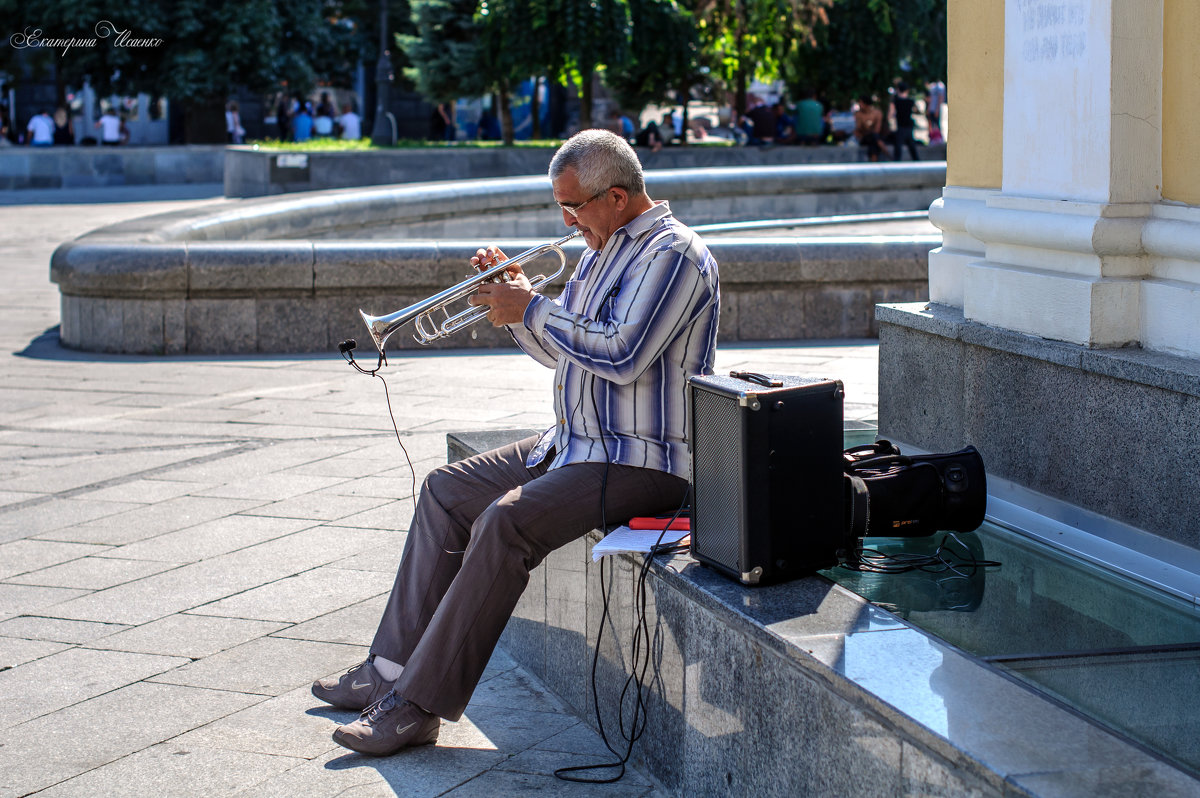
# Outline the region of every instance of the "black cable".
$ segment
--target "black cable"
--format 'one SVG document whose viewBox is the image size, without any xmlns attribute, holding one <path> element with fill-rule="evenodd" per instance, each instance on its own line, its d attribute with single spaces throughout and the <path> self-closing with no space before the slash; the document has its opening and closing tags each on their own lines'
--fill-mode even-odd
<svg viewBox="0 0 1200 798">
<path fill-rule="evenodd" d="M 1002 562 L 976 558 L 967 545 L 953 533 L 946 533 L 934 553 L 926 555 L 907 553 L 888 554 L 873 548 L 861 547 L 854 551 L 839 567 L 854 571 L 883 574 L 898 574 L 918 570 L 931 573 L 951 572 L 959 576 L 972 576 L 979 568 L 1000 567 Z M 956 544 L 961 551 L 956 551 L 952 544 Z"/>
<path fill-rule="evenodd" d="M 618 759 L 614 762 L 563 767 L 554 771 L 555 776 L 562 780 L 580 783 L 604 784 L 617 782 L 623 777 L 635 743 L 644 733 L 646 726 L 646 709 L 644 696 L 645 676 L 651 660 L 651 639 L 646 610 L 647 598 L 646 581 L 654 555 L 677 549 L 676 542 L 663 546 L 663 537 L 687 506 L 690 492 L 690 487 L 680 506 L 660 532 L 658 539 L 644 556 L 635 585 L 634 604 L 637 611 L 634 636 L 630 646 L 630 670 L 618 699 L 618 728 L 622 737 L 626 742 L 624 753 L 617 751 L 608 737 L 600 709 L 596 678 L 604 628 L 609 616 L 608 590 L 604 574 L 604 557 L 600 562 L 599 578 L 602 601 L 602 610 L 591 666 L 591 685 L 593 710 L 598 730 L 606 748 Z M 605 502 L 609 467 L 611 460 L 602 428 L 599 433 L 605 456 L 605 468 L 601 489 L 601 528 L 607 530 Z M 619 768 L 617 775 L 605 778 L 587 778 L 571 775 L 572 773 Z M 625 713 L 626 699 L 633 688 L 633 715 L 627 730 Z M 595 374 L 589 392 L 595 416 L 599 421 L 598 403 L 595 396 Z M 642 652 L 643 638 L 646 646 L 644 656 Z"/>
<path fill-rule="evenodd" d="M 410 471 L 411 491 L 415 517 L 417 498 L 417 492 L 415 474 L 415 468 L 400 435 L 390 399 L 390 393 L 385 378 L 379 373 L 387 363 L 386 357 L 381 349 L 376 368 L 370 369 L 363 368 L 354 358 L 353 351 L 356 347 L 356 341 L 352 338 L 339 343 L 339 352 L 346 361 L 359 372 L 379 379 L 383 385 L 388 413 L 395 435 L 404 455 Z M 448 550 L 429 535 L 425 536 L 445 553 L 449 555 L 465 555 L 465 550 Z M 424 530 L 419 530 L 424 534 Z"/>
</svg>

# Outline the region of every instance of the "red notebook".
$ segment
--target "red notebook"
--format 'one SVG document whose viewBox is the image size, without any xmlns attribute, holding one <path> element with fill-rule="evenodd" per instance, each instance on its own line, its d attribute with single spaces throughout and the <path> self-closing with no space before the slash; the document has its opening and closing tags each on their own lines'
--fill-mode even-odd
<svg viewBox="0 0 1200 798">
<path fill-rule="evenodd" d="M 630 519 L 628 526 L 634 530 L 665 530 L 669 521 L 671 530 L 690 530 L 690 517 L 682 515 L 671 522 L 672 516 L 650 517 L 637 517 Z"/>
</svg>

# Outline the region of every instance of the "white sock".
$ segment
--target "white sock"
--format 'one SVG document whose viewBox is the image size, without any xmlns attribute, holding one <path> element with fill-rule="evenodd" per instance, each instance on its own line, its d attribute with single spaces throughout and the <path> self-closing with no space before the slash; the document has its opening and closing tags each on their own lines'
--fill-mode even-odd
<svg viewBox="0 0 1200 798">
<path fill-rule="evenodd" d="M 403 665 L 397 663 L 375 654 L 372 664 L 376 670 L 385 681 L 394 681 L 398 679 L 403 670 Z"/>
</svg>

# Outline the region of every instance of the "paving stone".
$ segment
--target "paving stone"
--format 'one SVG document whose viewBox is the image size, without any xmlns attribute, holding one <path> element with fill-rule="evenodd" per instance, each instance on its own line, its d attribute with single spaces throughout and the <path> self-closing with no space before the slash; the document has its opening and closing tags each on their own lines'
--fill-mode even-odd
<svg viewBox="0 0 1200 798">
<path fill-rule="evenodd" d="M 282 774 L 235 794 L 245 798 L 294 798 L 299 795 L 313 795 L 315 785 L 319 785 L 320 792 L 329 796 L 346 795 L 355 798 L 395 798 L 398 794 L 410 798 L 433 798 L 478 775 L 504 760 L 505 755 L 497 751 L 445 746 L 440 738 L 438 744 L 407 751 L 391 757 L 375 758 L 356 754 L 340 747 L 318 759 L 300 765 Z"/>
<path fill-rule="evenodd" d="M 195 613 L 241 618 L 300 623 L 390 590 L 394 579 L 385 574 L 375 572 L 347 570 L 329 567 L 321 567 L 295 576 L 286 578 L 195 609 Z"/>
<path fill-rule="evenodd" d="M 364 659 L 361 647 L 267 637 L 257 639 L 197 661 L 162 675 L 157 681 L 167 683 L 276 696 L 305 685 L 327 674 L 345 670 Z"/>
<path fill-rule="evenodd" d="M 6 584 L 0 584 L 0 620 L 22 614 L 36 614 L 58 603 L 87 594 L 86 590 Z"/>
<path fill-rule="evenodd" d="M 222 484 L 205 490 L 195 491 L 193 495 L 254 499 L 264 501 L 281 501 L 295 496 L 309 493 L 345 482 L 345 478 L 299 475 L 290 472 L 285 474 L 270 474 L 261 476 L 251 481 L 239 480 Z"/>
<path fill-rule="evenodd" d="M 352 570 L 369 570 L 395 574 L 401 560 L 408 533 L 404 531 L 391 531 L 388 537 L 389 542 L 384 545 L 365 550 L 351 557 L 336 561 L 335 565 L 340 568 L 344 568 Z M 337 534 L 338 526 L 327 527 L 331 534 Z"/>
<path fill-rule="evenodd" d="M 82 702 L 0 733 L 0 790 L 4 794 L 25 795 L 87 772 L 164 741 L 256 702 L 258 697 L 225 691 L 196 689 L 169 685 L 138 683 Z"/>
<path fill-rule="evenodd" d="M 286 518 L 297 518 L 321 521 L 332 521 L 354 516 L 366 510 L 388 504 L 386 499 L 361 496 L 341 496 L 334 494 L 308 494 L 281 501 L 264 504 L 246 513 L 250 514 Z"/>
<path fill-rule="evenodd" d="M 506 771 L 495 768 L 444 794 L 456 798 L 475 796 L 490 798 L 502 798 L 524 796 L 534 793 L 542 793 L 566 797 L 592 795 L 598 786 L 565 781 L 557 778 L 553 774 L 545 775 Z M 643 779 L 628 777 L 618 782 L 604 785 L 605 794 L 625 798 L 651 795 L 652 789 Z M 601 771 L 602 776 L 614 775 Z"/>
<path fill-rule="evenodd" d="M 164 502 L 140 506 L 128 511 L 42 535 L 43 538 L 72 541 L 120 545 L 195 526 L 204 522 L 249 510 L 262 502 L 251 500 L 182 496 Z"/>
<path fill-rule="evenodd" d="M 277 518 L 242 514 L 234 514 L 199 524 L 190 528 L 160 535 L 116 548 L 110 550 L 112 555 L 132 559 L 159 560 L 169 562 L 192 562 L 231 552 L 274 539 L 314 526 L 314 522 L 304 519 Z"/>
<path fill-rule="evenodd" d="M 397 500 L 367 511 L 342 517 L 338 521 L 340 526 L 390 530 L 407 530 L 410 526 L 413 513 L 413 502 L 409 499 Z"/>
<path fill-rule="evenodd" d="M 25 573 L 108 550 L 105 546 L 24 539 L 0 544 L 0 580 L 7 579 L 15 575 Z"/>
<path fill-rule="evenodd" d="M 364 651 L 370 643 L 381 618 L 390 592 L 390 584 L 382 594 L 295 625 L 274 634 L 279 637 L 362 646 Z"/>
<path fill-rule="evenodd" d="M 38 616 L 17 616 L 0 623 L 0 635 L 36 640 L 42 640 L 76 644 L 83 644 L 129 628 L 127 625 L 68 620 Z"/>
<path fill-rule="evenodd" d="M 7 728 L 103 694 L 185 664 L 187 660 L 181 658 L 72 648 L 0 673 L 0 694 L 19 697 L 19 701 L 7 701 L 0 705 L 0 725 Z"/>
<path fill-rule="evenodd" d="M 45 607 L 42 612 L 50 617 L 138 625 L 190 609 L 281 578 L 280 568 L 268 562 L 240 561 L 231 563 L 223 558 L 213 558 L 151 576 L 135 582 L 80 596 L 81 591 L 72 591 L 78 597 Z M 52 590 L 48 588 L 22 588 L 28 590 Z M 0 585 L 0 598 L 5 587 L 19 587 Z"/>
<path fill-rule="evenodd" d="M 200 795 L 224 795 L 268 779 L 297 765 L 298 761 L 290 757 L 265 755 L 213 748 L 198 748 L 180 744 L 176 740 L 148 748 L 60 783 L 38 794 L 47 798 L 66 798 L 70 796 L 85 796 L 120 795 L 126 798 L 141 796 L 148 798 L 170 797 L 189 798 Z"/>
<path fill-rule="evenodd" d="M 90 644 L 91 648 L 156 654 L 201 659 L 286 628 L 286 624 L 234 618 L 225 618 L 181 613 L 109 635 Z M 0 635 L 5 627 L 0 624 Z"/>
<path fill-rule="evenodd" d="M 352 722 L 360 713 L 347 710 L 336 710 L 312 696 L 310 684 L 306 685 L 214 721 L 172 741 L 186 748 L 219 748 L 256 753 L 311 759 L 341 748 L 330 737 L 338 725 Z"/>
<path fill-rule="evenodd" d="M 7 583 L 59 587 L 73 587 L 94 590 L 100 590 L 129 582 L 176 567 L 180 564 L 108 557 L 85 557 L 79 559 L 8 578 Z"/>
<path fill-rule="evenodd" d="M 185 495 L 194 495 L 198 489 L 196 483 L 153 479 L 139 479 L 114 486 L 88 492 L 84 495 L 87 499 L 97 501 L 119 501 L 129 503 L 140 503 L 151 504 Z"/>
<path fill-rule="evenodd" d="M 13 510 L 0 509 L 0 521 L 7 526 L 19 527 L 26 533 L 21 537 L 30 537 L 49 533 L 90 521 L 120 514 L 138 506 L 130 503 L 102 501 L 74 500 L 65 500 L 42 503 Z M 69 539 L 64 536 L 56 539 Z"/>
<path fill-rule="evenodd" d="M 69 648 L 69 644 L 53 642 L 44 640 L 22 639 L 0 636 L 0 673 L 26 663 L 46 657 Z"/>
</svg>

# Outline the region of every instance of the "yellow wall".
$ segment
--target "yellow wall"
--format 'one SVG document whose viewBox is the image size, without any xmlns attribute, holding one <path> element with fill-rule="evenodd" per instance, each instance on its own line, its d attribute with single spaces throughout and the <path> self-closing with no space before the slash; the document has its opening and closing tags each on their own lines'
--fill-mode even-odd
<svg viewBox="0 0 1200 798">
<path fill-rule="evenodd" d="M 1162 135 L 1163 198 L 1200 206 L 1200 147 L 1197 143 L 1197 136 L 1200 132 L 1200 45 L 1200 3 L 1195 0 L 1164 0 Z"/>
<path fill-rule="evenodd" d="M 951 0 L 948 5 L 948 113 L 949 117 L 947 185 L 980 188 L 1000 188 L 1002 176 L 1002 133 L 1004 86 L 1004 0 Z M 1176 0 L 1180 4 L 1191 4 L 1197 0 Z"/>
</svg>

